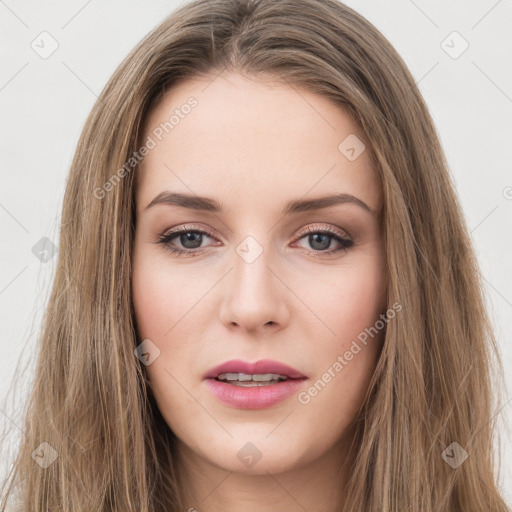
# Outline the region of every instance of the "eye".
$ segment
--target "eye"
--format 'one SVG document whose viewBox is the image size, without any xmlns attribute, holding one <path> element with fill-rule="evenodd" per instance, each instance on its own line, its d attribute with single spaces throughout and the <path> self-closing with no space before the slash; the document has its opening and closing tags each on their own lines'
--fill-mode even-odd
<svg viewBox="0 0 512 512">
<path fill-rule="evenodd" d="M 180 229 L 165 233 L 160 235 L 156 243 L 163 245 L 164 248 L 174 254 L 181 255 L 191 256 L 199 252 L 197 249 L 203 249 L 202 244 L 205 238 L 213 238 L 211 233 L 202 229 L 197 229 L 193 227 L 189 227 L 185 226 Z M 184 249 L 178 248 L 172 244 L 176 241 L 180 243 Z"/>
<path fill-rule="evenodd" d="M 354 245 L 354 241 L 346 234 L 341 231 L 336 230 L 323 226 L 309 226 L 304 230 L 302 232 L 302 236 L 299 237 L 297 241 L 306 239 L 306 241 L 313 250 L 308 250 L 308 253 L 315 255 L 322 254 L 330 255 L 342 251 L 346 251 Z M 330 248 L 333 241 L 339 245 L 339 247 L 332 250 L 326 250 Z"/>
<path fill-rule="evenodd" d="M 294 243 L 295 244 L 305 238 L 312 249 L 306 251 L 310 254 L 317 255 L 330 255 L 342 251 L 346 251 L 354 245 L 354 241 L 346 234 L 340 230 L 336 230 L 323 226 L 309 226 L 302 231 L 299 237 Z M 156 243 L 162 245 L 165 249 L 178 256 L 193 256 L 202 252 L 205 247 L 203 244 L 205 238 L 215 239 L 211 232 L 191 226 L 184 226 L 179 229 L 174 230 L 170 232 L 166 232 L 158 237 Z M 338 244 L 338 248 L 329 250 L 333 241 Z M 179 243 L 182 247 L 176 247 L 175 243 Z"/>
</svg>

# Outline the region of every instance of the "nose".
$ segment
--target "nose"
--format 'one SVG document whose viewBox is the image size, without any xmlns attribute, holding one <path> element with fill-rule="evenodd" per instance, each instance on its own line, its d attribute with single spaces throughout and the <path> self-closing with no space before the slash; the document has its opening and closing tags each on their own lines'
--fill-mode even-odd
<svg viewBox="0 0 512 512">
<path fill-rule="evenodd" d="M 279 272 L 279 266 L 270 257 L 270 251 L 264 250 L 256 260 L 251 262 L 247 261 L 237 253 L 234 254 L 233 269 L 226 278 L 220 314 L 222 323 L 229 329 L 237 328 L 241 331 L 265 335 L 285 327 L 289 320 L 289 311 L 286 299 L 288 291 Z"/>
</svg>

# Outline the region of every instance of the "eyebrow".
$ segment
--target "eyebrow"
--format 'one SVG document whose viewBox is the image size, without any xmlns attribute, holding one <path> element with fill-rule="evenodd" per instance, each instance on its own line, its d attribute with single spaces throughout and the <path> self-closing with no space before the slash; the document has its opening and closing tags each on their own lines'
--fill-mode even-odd
<svg viewBox="0 0 512 512">
<path fill-rule="evenodd" d="M 292 200 L 286 203 L 282 213 L 284 215 L 288 215 L 301 212 L 318 210 L 340 204 L 353 204 L 371 213 L 375 213 L 364 201 L 350 194 L 341 193 L 338 194 L 309 199 Z M 164 191 L 159 194 L 146 206 L 145 211 L 158 204 L 168 204 L 198 211 L 203 211 L 219 213 L 223 211 L 222 204 L 211 198 L 168 191 Z"/>
</svg>

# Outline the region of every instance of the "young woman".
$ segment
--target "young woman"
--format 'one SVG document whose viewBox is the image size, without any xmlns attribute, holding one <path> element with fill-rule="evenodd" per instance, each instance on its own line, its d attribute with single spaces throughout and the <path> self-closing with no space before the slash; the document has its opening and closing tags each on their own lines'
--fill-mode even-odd
<svg viewBox="0 0 512 512">
<path fill-rule="evenodd" d="M 484 308 L 474 253 L 431 117 L 408 69 L 386 39 L 365 19 L 336 0 L 196 0 L 178 9 L 133 50 L 106 85 L 85 125 L 69 175 L 63 209 L 58 268 L 43 328 L 35 383 L 9 490 L 24 511 L 177 511 L 454 512 L 509 511 L 497 490 L 493 468 L 493 363 L 499 369 L 494 337 Z"/>
</svg>

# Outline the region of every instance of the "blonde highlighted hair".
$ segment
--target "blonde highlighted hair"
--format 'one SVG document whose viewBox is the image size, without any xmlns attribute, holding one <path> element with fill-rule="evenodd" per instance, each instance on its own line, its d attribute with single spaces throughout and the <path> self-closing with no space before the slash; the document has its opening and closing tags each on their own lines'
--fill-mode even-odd
<svg viewBox="0 0 512 512">
<path fill-rule="evenodd" d="M 137 45 L 115 72 L 100 95 L 84 126 L 69 174 L 63 206 L 57 269 L 42 328 L 34 383 L 23 424 L 24 435 L 6 485 L 4 498 L 18 491 L 23 511 L 96 511 L 149 512 L 186 510 L 174 454 L 174 436 L 162 417 L 149 390 L 146 371 L 134 354 L 138 336 L 131 299 L 131 257 L 136 221 L 134 196 L 137 168 L 127 173 L 100 199 L 97 193 L 140 147 L 146 113 L 165 91 L 187 78 L 214 77 L 225 69 L 264 79 L 275 78 L 326 97 L 348 111 L 369 140 L 371 158 L 383 187 L 382 223 L 388 271 L 388 304 L 400 303 L 404 310 L 387 326 L 383 350 L 359 416 L 355 419 L 357 452 L 342 512 L 453 512 L 510 511 L 497 490 L 493 456 L 494 408 L 498 406 L 492 379 L 493 372 L 502 372 L 497 346 L 486 311 L 475 255 L 433 122 L 415 82 L 402 59 L 378 30 L 354 10 L 335 0 L 194 0 L 177 9 Z M 452 468 L 441 455 L 455 441 L 470 455 L 458 468 Z M 57 459 L 44 469 L 30 455 L 44 441 L 58 453 Z"/>
</svg>

